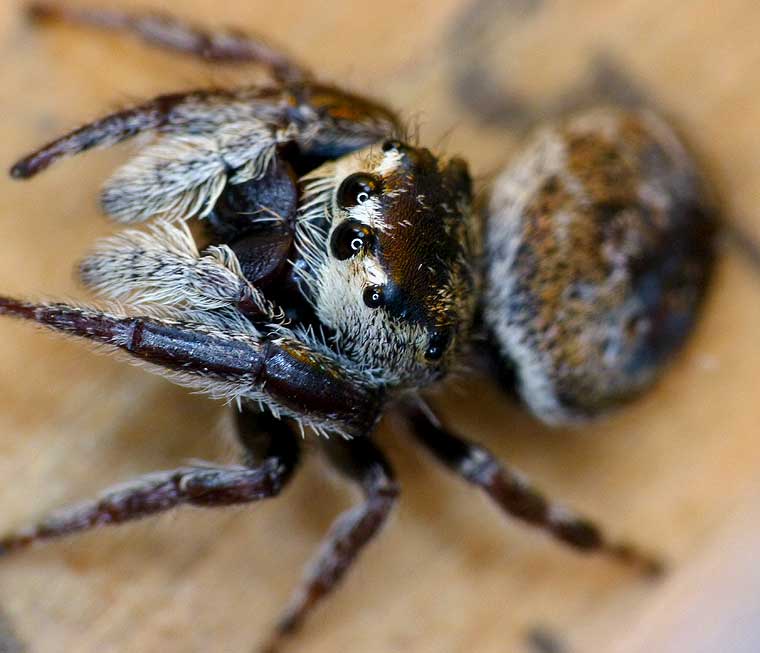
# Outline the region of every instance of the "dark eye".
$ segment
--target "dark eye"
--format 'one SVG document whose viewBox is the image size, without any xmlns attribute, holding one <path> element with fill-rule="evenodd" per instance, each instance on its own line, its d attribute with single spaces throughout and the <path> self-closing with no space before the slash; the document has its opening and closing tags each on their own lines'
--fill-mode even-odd
<svg viewBox="0 0 760 653">
<path fill-rule="evenodd" d="M 368 307 L 373 309 L 382 305 L 384 301 L 384 294 L 383 287 L 378 285 L 370 286 L 365 289 L 363 295 L 363 301 Z"/>
<path fill-rule="evenodd" d="M 335 229 L 331 237 L 330 246 L 333 256 L 339 260 L 344 260 L 352 257 L 371 246 L 374 240 L 374 233 L 372 229 L 366 225 L 358 222 L 349 220 L 342 223 Z"/>
<path fill-rule="evenodd" d="M 426 360 L 435 361 L 441 358 L 450 344 L 452 337 L 452 329 L 435 330 L 431 335 L 425 355 Z"/>
<path fill-rule="evenodd" d="M 391 151 L 400 151 L 405 146 L 398 140 L 388 140 L 383 143 L 382 147 L 382 151 L 386 152 Z"/>
<path fill-rule="evenodd" d="M 347 177 L 341 184 L 337 193 L 337 201 L 339 206 L 346 208 L 362 204 L 378 193 L 380 189 L 381 183 L 378 177 L 364 173 L 356 173 Z"/>
</svg>

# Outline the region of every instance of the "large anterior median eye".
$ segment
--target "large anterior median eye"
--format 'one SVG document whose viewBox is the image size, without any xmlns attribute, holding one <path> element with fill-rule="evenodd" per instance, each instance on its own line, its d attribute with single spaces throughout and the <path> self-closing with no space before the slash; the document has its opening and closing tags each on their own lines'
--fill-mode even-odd
<svg viewBox="0 0 760 653">
<path fill-rule="evenodd" d="M 343 208 L 348 208 L 365 203 L 369 199 L 380 192 L 381 181 L 378 177 L 365 173 L 356 173 L 347 177 L 341 184 L 338 190 L 336 199 L 339 206 Z"/>
<path fill-rule="evenodd" d="M 374 232 L 371 228 L 364 224 L 353 220 L 347 220 L 340 224 L 334 231 L 331 237 L 330 246 L 333 256 L 339 260 L 344 260 L 352 257 L 360 252 L 369 248 L 374 243 Z"/>
</svg>

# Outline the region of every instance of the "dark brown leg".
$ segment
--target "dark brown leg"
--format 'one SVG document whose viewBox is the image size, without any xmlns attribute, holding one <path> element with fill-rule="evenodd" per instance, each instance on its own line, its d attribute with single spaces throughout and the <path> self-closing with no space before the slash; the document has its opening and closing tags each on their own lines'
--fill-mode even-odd
<svg viewBox="0 0 760 653">
<path fill-rule="evenodd" d="M 300 447 L 299 440 L 287 422 L 276 418 L 268 411 L 264 411 L 244 405 L 242 410 L 236 412 L 237 437 L 243 449 L 243 464 L 251 468 L 257 468 L 272 460 L 279 461 L 283 468 L 283 481 L 287 481 L 297 466 L 300 459 Z"/>
<path fill-rule="evenodd" d="M 27 179 L 46 169 L 59 159 L 81 153 L 94 148 L 104 148 L 112 146 L 142 133 L 157 130 L 171 122 L 175 109 L 181 106 L 206 102 L 213 98 L 213 93 L 194 92 L 161 96 L 138 106 L 111 114 L 79 128 L 51 142 L 15 163 L 10 170 L 10 175 L 17 179 Z M 220 98 L 226 94 L 219 93 Z"/>
<path fill-rule="evenodd" d="M 629 543 L 609 541 L 594 523 L 551 501 L 540 494 L 522 474 L 503 465 L 486 449 L 449 432 L 440 424 L 435 416 L 419 408 L 410 408 L 407 414 L 416 438 L 441 462 L 467 481 L 479 487 L 505 512 L 551 533 L 554 537 L 579 551 L 601 553 L 612 557 L 626 564 L 638 567 L 648 575 L 659 575 L 664 569 L 661 561 L 640 551 Z"/>
<path fill-rule="evenodd" d="M 301 415 L 316 427 L 348 434 L 366 432 L 367 426 L 375 423 L 384 400 L 382 388 L 359 384 L 324 352 L 315 350 L 302 341 L 279 332 L 276 340 L 264 337 L 253 329 L 240 331 L 232 325 L 213 321 L 213 311 L 195 312 L 194 319 L 206 319 L 210 322 L 183 322 L 138 316 L 113 315 L 96 310 L 61 304 L 36 304 L 0 296 L 0 314 L 26 319 L 64 333 L 81 337 L 110 346 L 130 354 L 134 358 L 157 366 L 158 370 L 168 370 L 173 380 L 231 399 L 253 393 L 265 393 L 273 403 L 291 414 Z"/>
<path fill-rule="evenodd" d="M 376 446 L 365 436 L 348 441 L 337 438 L 323 441 L 330 463 L 341 473 L 360 487 L 365 498 L 362 504 L 342 514 L 334 523 L 320 551 L 310 564 L 300 587 L 293 596 L 278 625 L 274 636 L 267 646 L 266 651 L 275 651 L 284 637 L 295 632 L 320 601 L 334 589 L 368 542 L 374 537 L 385 522 L 398 495 L 399 491 L 388 462 Z"/>
<path fill-rule="evenodd" d="M 298 462 L 298 443 L 286 425 L 267 414 L 256 415 L 245 413 L 240 420 L 240 438 L 247 452 L 247 463 L 255 463 L 255 467 L 207 465 L 196 465 L 152 473 L 107 490 L 97 499 L 69 507 L 55 513 L 37 524 L 0 537 L 0 555 L 4 555 L 36 543 L 104 525 L 113 525 L 150 516 L 183 505 L 218 507 L 252 502 L 276 496 L 288 481 Z M 254 427 L 261 430 L 254 433 L 250 429 Z"/>
<path fill-rule="evenodd" d="M 386 138 L 397 137 L 401 130 L 396 116 L 386 107 L 335 88 L 314 83 L 306 70 L 258 38 L 231 31 L 211 33 L 163 15 L 153 14 L 131 14 L 115 10 L 71 8 L 60 2 L 37 1 L 29 4 L 29 13 L 35 20 L 52 20 L 129 32 L 149 42 L 214 61 L 259 63 L 271 69 L 277 83 L 263 86 L 249 86 L 230 91 L 217 89 L 165 95 L 131 108 L 100 118 L 53 141 L 18 161 L 10 170 L 11 177 L 27 179 L 46 169 L 57 160 L 92 149 L 111 146 L 145 132 L 154 132 L 164 137 L 157 145 L 170 146 L 173 138 L 202 135 L 212 137 L 224 126 L 239 122 L 242 126 L 237 139 L 251 139 L 250 160 L 241 155 L 241 147 L 229 145 L 233 158 L 224 158 L 230 151 L 220 151 L 220 173 L 229 172 L 232 185 L 258 178 L 258 172 L 263 172 L 276 147 L 286 145 L 285 134 L 297 145 L 301 153 L 319 160 L 334 158 Z M 162 161 L 174 158 L 165 151 L 146 148 L 152 154 L 146 159 L 137 157 L 137 171 L 127 166 L 111 182 L 124 187 L 119 195 L 140 195 L 150 180 L 163 192 L 180 183 L 184 171 L 199 184 L 214 179 L 213 166 L 198 180 L 197 161 L 180 162 L 169 177 L 174 183 L 168 184 L 166 175 L 146 173 L 144 168 L 163 169 Z M 112 187 L 107 186 L 103 200 L 108 213 L 116 217 Z M 128 221 L 141 219 L 140 202 L 134 198 L 136 215 L 120 217 Z M 137 174 L 139 189 L 131 188 Z"/>
<path fill-rule="evenodd" d="M 269 68 L 277 79 L 283 81 L 299 81 L 308 78 L 307 71 L 284 54 L 261 39 L 236 30 L 211 32 L 161 13 L 130 14 L 116 10 L 102 9 L 80 9 L 63 6 L 63 2 L 37 1 L 29 5 L 29 15 L 36 20 L 52 20 L 91 26 L 102 29 L 127 32 L 136 36 L 146 42 L 166 49 L 191 55 L 207 61 L 221 63 L 257 63 Z"/>
</svg>

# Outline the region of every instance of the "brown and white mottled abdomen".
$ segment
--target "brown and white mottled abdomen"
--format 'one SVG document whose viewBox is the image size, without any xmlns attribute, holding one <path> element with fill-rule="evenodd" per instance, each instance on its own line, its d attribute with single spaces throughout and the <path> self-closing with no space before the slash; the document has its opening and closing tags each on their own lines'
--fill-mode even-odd
<svg viewBox="0 0 760 653">
<path fill-rule="evenodd" d="M 693 326 L 712 268 L 715 219 L 691 157 L 671 129 L 651 112 L 601 108 L 578 114 L 538 132 L 493 186 L 486 233 L 486 286 L 484 302 L 484 322 L 506 365 L 514 368 L 520 394 L 530 409 L 541 419 L 554 425 L 592 418 L 640 392 L 655 379 L 666 361 L 681 345 Z"/>
</svg>

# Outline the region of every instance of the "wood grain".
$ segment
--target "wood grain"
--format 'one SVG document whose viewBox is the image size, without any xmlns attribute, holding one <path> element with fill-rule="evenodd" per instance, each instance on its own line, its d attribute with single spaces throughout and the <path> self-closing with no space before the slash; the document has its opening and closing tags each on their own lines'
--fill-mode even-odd
<svg viewBox="0 0 760 653">
<path fill-rule="evenodd" d="M 454 424 L 523 469 L 551 494 L 596 516 L 614 532 L 661 550 L 673 564 L 669 578 L 649 584 L 603 560 L 578 557 L 520 525 L 506 523 L 485 500 L 440 470 L 412 446 L 399 419 L 387 418 L 379 438 L 396 465 L 404 492 L 399 512 L 341 589 L 292 645 L 297 651 L 536 653 L 534 632 L 549 633 L 567 653 L 760 651 L 756 600 L 760 585 L 749 551 L 757 550 L 760 464 L 758 372 L 760 368 L 760 278 L 757 265 L 729 240 L 703 321 L 688 348 L 653 392 L 611 419 L 579 431 L 553 431 L 536 424 L 484 382 L 469 380 L 440 393 L 436 400 Z M 760 5 L 753 0 L 661 0 L 580 0 L 387 0 L 383 3 L 249 0 L 121 1 L 112 6 L 163 8 L 208 24 L 233 24 L 269 35 L 329 79 L 389 100 L 419 126 L 421 140 L 465 155 L 483 179 L 510 158 L 523 132 L 539 119 L 588 101 L 608 99 L 651 102 L 673 117 L 700 155 L 721 195 L 727 218 L 751 243 L 760 241 Z M 271 624 L 332 517 L 352 500 L 314 458 L 280 500 L 231 511 L 181 510 L 172 516 L 75 538 L 1 561 L 0 573 L 0 643 L 21 641 L 33 652 L 183 651 L 249 651 Z M 173 466 L 188 458 L 233 459 L 224 408 L 73 343 L 7 320 L 0 323 L 0 528 L 11 527 L 141 472 Z M 136 42 L 73 29 L 32 30 L 22 19 L 18 0 L 0 5 L 0 143 L 3 165 L 69 127 L 119 105 L 177 89 L 251 79 L 251 71 L 213 68 L 140 47 Z M 72 273 L 74 262 L 111 226 L 97 214 L 96 189 L 125 153 L 121 150 L 73 159 L 26 184 L 0 179 L 0 290 L 18 295 L 85 298 Z"/>
</svg>

